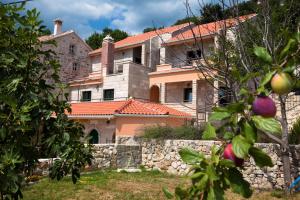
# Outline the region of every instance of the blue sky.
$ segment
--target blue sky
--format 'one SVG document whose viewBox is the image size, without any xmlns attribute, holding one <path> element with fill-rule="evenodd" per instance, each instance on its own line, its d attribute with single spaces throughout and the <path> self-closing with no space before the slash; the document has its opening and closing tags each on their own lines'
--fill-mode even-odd
<svg viewBox="0 0 300 200">
<path fill-rule="evenodd" d="M 186 16 L 186 10 L 184 4 L 185 0 L 33 0 L 27 4 L 28 9 L 36 7 L 41 13 L 41 17 L 44 22 L 52 32 L 53 26 L 53 19 L 60 18 L 63 20 L 63 30 L 67 30 L 74 29 L 81 37 L 86 38 L 94 32 L 97 31 L 101 31 L 104 27 L 117 28 L 124 30 L 132 34 L 140 33 L 145 27 L 162 26 L 169 26 L 177 20 Z M 199 8 L 198 0 L 189 0 L 193 8 Z M 210 2 L 210 0 L 200 0 L 200 2 Z M 5 2 L 18 0 L 2 0 Z"/>
</svg>

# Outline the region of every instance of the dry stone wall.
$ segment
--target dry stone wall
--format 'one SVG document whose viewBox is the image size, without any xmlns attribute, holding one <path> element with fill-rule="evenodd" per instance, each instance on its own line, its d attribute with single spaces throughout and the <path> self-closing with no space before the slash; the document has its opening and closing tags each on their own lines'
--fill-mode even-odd
<svg viewBox="0 0 300 200">
<path fill-rule="evenodd" d="M 184 175 L 189 171 L 189 166 L 182 161 L 178 153 L 180 149 L 187 147 L 202 152 L 207 155 L 210 154 L 210 149 L 212 145 L 220 146 L 220 143 L 215 141 L 192 140 L 173 140 L 157 141 L 154 140 L 142 143 L 142 165 L 148 169 L 155 169 L 168 172 L 168 173 Z M 274 167 L 266 167 L 262 169 L 256 166 L 253 158 L 245 162 L 243 172 L 245 179 L 249 181 L 253 187 L 266 189 L 271 188 L 282 188 L 284 184 L 283 175 L 283 166 L 280 155 L 280 150 L 279 145 L 275 144 L 260 143 L 255 145 L 268 154 L 272 159 Z M 291 158 L 293 178 L 300 175 L 300 145 L 296 146 L 291 146 Z"/>
<path fill-rule="evenodd" d="M 186 174 L 189 170 L 190 166 L 183 162 L 182 161 L 178 153 L 180 149 L 187 147 L 201 152 L 209 156 L 211 146 L 214 145 L 220 146 L 220 143 L 216 141 L 192 140 L 169 140 L 161 141 L 157 140 L 145 141 L 136 138 L 136 143 L 129 142 L 128 138 L 121 139 L 119 138 L 118 142 L 123 142 L 128 144 L 100 144 L 94 145 L 94 157 L 93 164 L 88 168 L 95 169 L 137 168 L 141 165 L 150 170 L 158 170 L 174 174 L 181 175 Z M 275 188 L 282 188 L 284 184 L 283 175 L 283 166 L 280 155 L 280 147 L 276 144 L 259 143 L 255 145 L 268 154 L 272 159 L 274 167 L 270 167 L 260 168 L 255 166 L 255 162 L 251 159 L 245 162 L 243 172 L 245 179 L 249 181 L 253 187 L 266 189 Z M 292 174 L 294 178 L 300 175 L 300 145 L 295 146 L 291 146 L 291 154 L 290 156 L 292 168 Z M 41 175 L 47 175 L 49 166 L 53 163 L 53 159 L 43 159 L 38 166 L 36 172 Z"/>
</svg>

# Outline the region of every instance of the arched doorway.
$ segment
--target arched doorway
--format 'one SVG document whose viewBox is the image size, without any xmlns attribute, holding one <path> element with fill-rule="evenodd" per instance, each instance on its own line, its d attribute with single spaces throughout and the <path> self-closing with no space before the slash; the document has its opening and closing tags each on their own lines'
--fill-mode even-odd
<svg viewBox="0 0 300 200">
<path fill-rule="evenodd" d="M 99 135 L 97 131 L 97 130 L 94 129 L 90 132 L 89 137 L 90 135 L 89 143 L 92 144 L 98 144 L 99 142 Z"/>
<path fill-rule="evenodd" d="M 153 85 L 150 89 L 150 101 L 152 102 L 159 103 L 159 87 L 157 85 Z"/>
</svg>

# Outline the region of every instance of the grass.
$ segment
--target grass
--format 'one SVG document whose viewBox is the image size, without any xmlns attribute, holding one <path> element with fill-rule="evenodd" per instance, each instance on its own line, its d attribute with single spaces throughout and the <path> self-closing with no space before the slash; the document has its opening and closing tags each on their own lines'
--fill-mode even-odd
<svg viewBox="0 0 300 200">
<path fill-rule="evenodd" d="M 24 188 L 24 200 L 72 200 L 74 199 L 79 200 L 95 200 L 99 199 L 107 200 L 111 200 L 115 199 L 120 200 L 145 200 L 156 199 L 154 200 L 166 199 L 162 191 L 162 187 L 167 187 L 170 191 L 174 191 L 175 187 L 179 184 L 183 184 L 187 182 L 186 178 L 166 174 L 156 171 L 137 173 L 126 173 L 124 172 L 120 173 L 113 171 L 98 171 L 83 175 L 77 184 L 73 185 L 70 176 L 60 181 L 49 180 L 47 177 L 43 179 L 38 183 Z M 274 192 L 260 192 L 256 191 L 251 199 L 254 200 L 278 200 L 277 196 L 281 195 L 274 195 Z M 235 200 L 243 200 L 238 195 L 228 192 L 226 195 L 226 199 Z M 298 197 L 288 198 L 292 200 L 300 199 L 300 195 L 296 196 Z"/>
</svg>

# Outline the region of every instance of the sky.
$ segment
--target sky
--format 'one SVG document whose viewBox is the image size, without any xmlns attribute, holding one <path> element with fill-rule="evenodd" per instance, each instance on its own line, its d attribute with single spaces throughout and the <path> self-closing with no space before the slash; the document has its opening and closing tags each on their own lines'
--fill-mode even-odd
<svg viewBox="0 0 300 200">
<path fill-rule="evenodd" d="M 55 18 L 59 18 L 63 20 L 63 32 L 71 29 L 77 32 L 81 37 L 86 38 L 96 31 L 99 32 L 105 27 L 116 28 L 123 30 L 131 34 L 141 33 L 144 28 L 151 27 L 169 26 L 178 20 L 186 16 L 186 9 L 184 4 L 185 0 L 34 0 L 27 3 L 27 8 L 37 8 L 41 13 L 41 18 L 46 26 L 53 32 L 53 21 Z M 191 7 L 199 9 L 198 0 L 189 0 Z M 16 1 L 18 0 L 0 0 L 3 2 L 9 2 Z M 209 2 L 211 0 L 200 0 L 200 2 Z"/>
</svg>

